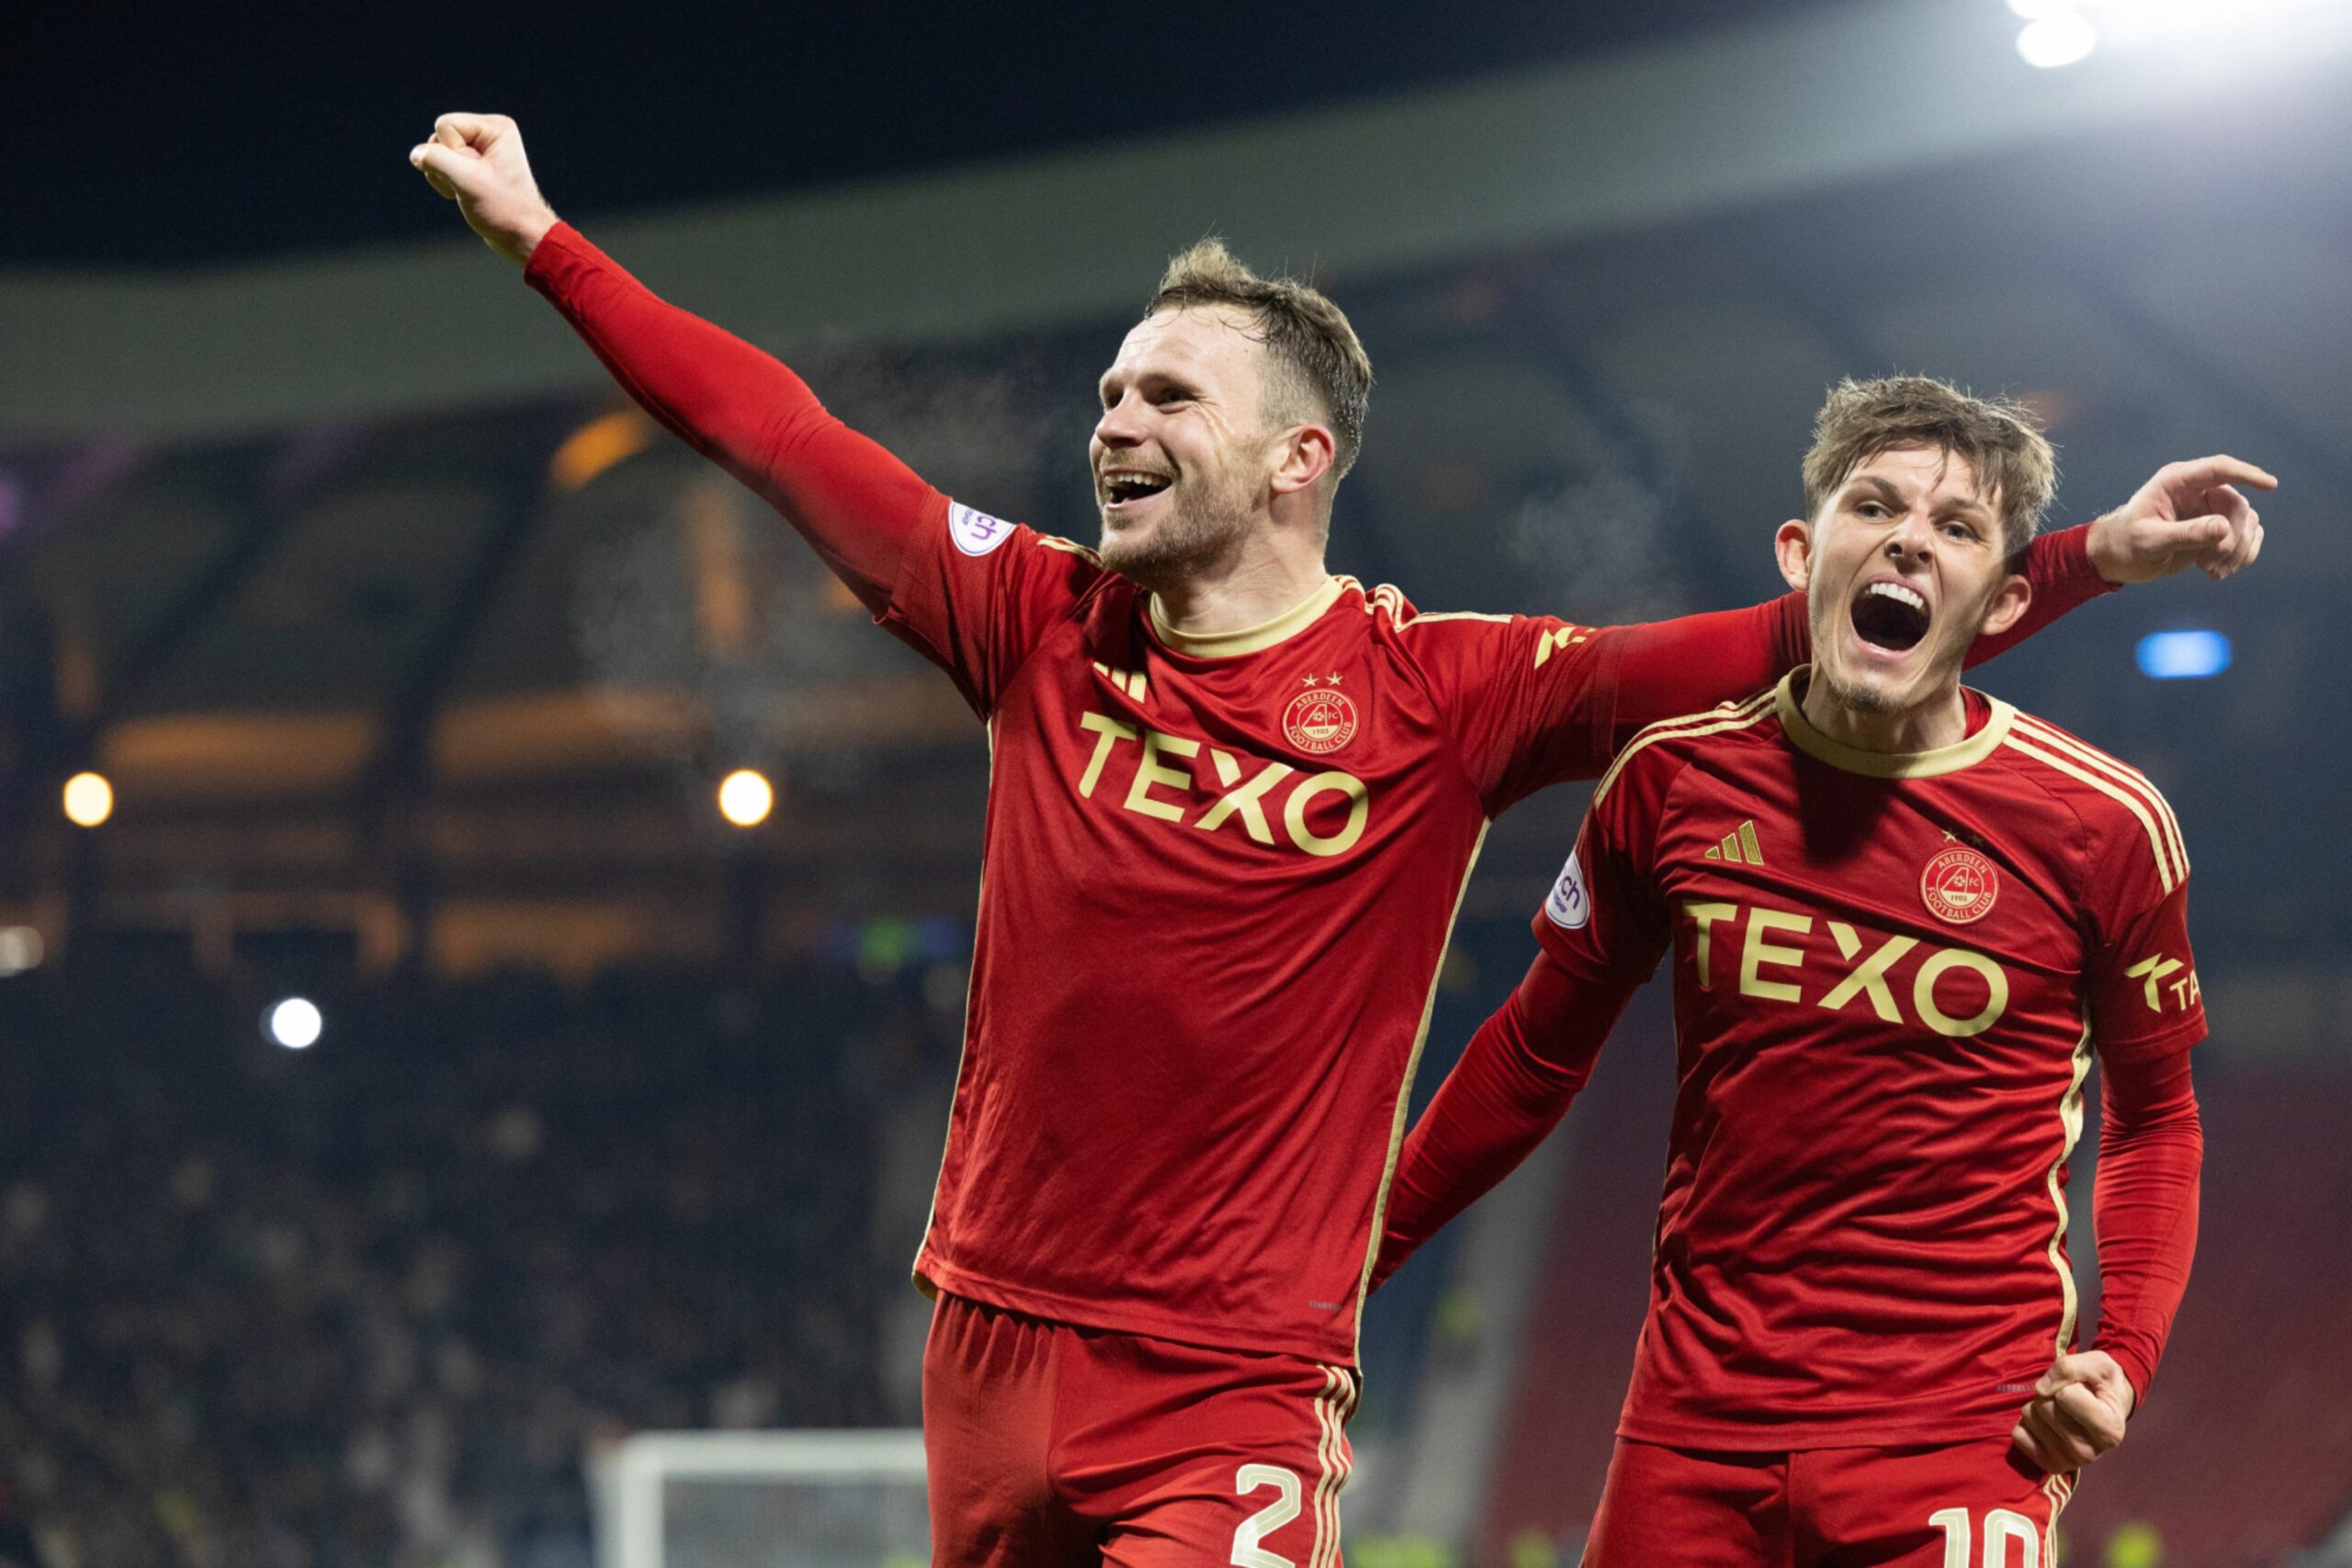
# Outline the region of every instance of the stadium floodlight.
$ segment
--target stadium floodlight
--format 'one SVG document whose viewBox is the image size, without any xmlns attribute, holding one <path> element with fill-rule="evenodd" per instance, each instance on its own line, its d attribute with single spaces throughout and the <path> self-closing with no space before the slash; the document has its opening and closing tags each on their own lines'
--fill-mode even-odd
<svg viewBox="0 0 2352 1568">
<path fill-rule="evenodd" d="M 579 490 L 610 468 L 649 446 L 657 433 L 650 421 L 632 409 L 602 416 L 585 423 L 564 440 L 549 459 L 549 480 L 558 488 L 569 491 Z"/>
<path fill-rule="evenodd" d="M 265 1015 L 265 1032 L 275 1043 L 290 1050 L 307 1049 L 322 1036 L 323 1024 L 322 1013 L 314 1003 L 299 996 L 285 998 L 273 1005 Z"/>
<path fill-rule="evenodd" d="M 2142 673 L 2155 680 L 2203 679 L 2218 675 L 2229 668 L 2233 655 L 2229 638 L 2222 632 L 2207 629 L 2188 629 L 2154 633 L 2141 638 L 2136 648 L 2136 662 Z"/>
<path fill-rule="evenodd" d="M 45 956 L 45 945 L 39 930 L 28 926 L 0 927 L 0 977 L 13 976 L 38 967 Z"/>
<path fill-rule="evenodd" d="M 109 819 L 114 805 L 114 793 L 107 778 L 94 772 L 82 772 L 66 781 L 62 792 L 62 808 L 69 820 L 85 829 L 95 829 Z"/>
<path fill-rule="evenodd" d="M 2037 68 L 2051 69 L 2072 64 L 2088 56 L 2098 44 L 2098 33 L 2087 17 L 2075 11 L 2061 11 L 2030 21 L 2018 35 L 2017 46 L 2021 58 Z"/>
<path fill-rule="evenodd" d="M 922 1434 L 917 1429 L 640 1432 L 599 1457 L 591 1469 L 598 1568 L 799 1568 L 808 1564 L 919 1568 L 931 1561 Z"/>
<path fill-rule="evenodd" d="M 729 822 L 739 828 L 748 829 L 757 826 L 768 818 L 774 807 L 774 790 L 766 777 L 755 769 L 738 769 L 728 774 L 718 787 L 718 803 L 721 813 Z"/>
</svg>

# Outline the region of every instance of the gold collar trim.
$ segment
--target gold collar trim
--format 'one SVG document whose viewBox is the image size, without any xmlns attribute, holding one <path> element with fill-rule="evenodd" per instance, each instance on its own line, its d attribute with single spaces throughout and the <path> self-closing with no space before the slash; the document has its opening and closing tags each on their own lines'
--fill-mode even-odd
<svg viewBox="0 0 2352 1568">
<path fill-rule="evenodd" d="M 1932 777 L 1964 770 L 1990 756 L 2008 732 L 2017 710 L 1998 698 L 1985 697 L 1990 710 L 1982 728 L 1958 743 L 1924 751 L 1897 754 L 1851 748 L 1822 732 L 1804 716 L 1798 693 L 1801 682 L 1809 678 L 1812 667 L 1801 664 L 1783 677 L 1775 691 L 1775 712 L 1790 741 L 1801 750 L 1840 770 L 1868 776 L 1900 779 Z"/>
<path fill-rule="evenodd" d="M 1176 651 L 1204 658 L 1234 657 L 1265 649 L 1291 637 L 1325 614 L 1340 597 L 1345 585 L 1342 579 L 1332 576 L 1305 600 L 1265 622 L 1233 631 L 1205 634 L 1184 633 L 1167 624 L 1155 595 L 1148 600 L 1151 626 L 1160 639 Z"/>
</svg>

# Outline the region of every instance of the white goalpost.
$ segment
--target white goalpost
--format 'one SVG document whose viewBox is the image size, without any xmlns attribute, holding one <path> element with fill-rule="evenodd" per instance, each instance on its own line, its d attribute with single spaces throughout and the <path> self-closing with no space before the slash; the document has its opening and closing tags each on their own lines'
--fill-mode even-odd
<svg viewBox="0 0 2352 1568">
<path fill-rule="evenodd" d="M 634 1435 L 597 1460 L 592 1472 L 599 1568 L 919 1568 L 930 1562 L 922 1437 L 918 1429 L 658 1432 Z"/>
</svg>

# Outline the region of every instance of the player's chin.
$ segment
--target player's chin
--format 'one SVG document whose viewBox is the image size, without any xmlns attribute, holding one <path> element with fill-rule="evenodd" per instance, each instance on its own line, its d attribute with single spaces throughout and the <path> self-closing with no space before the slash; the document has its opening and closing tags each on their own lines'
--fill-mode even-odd
<svg viewBox="0 0 2352 1568">
<path fill-rule="evenodd" d="M 1133 578 L 1152 574 L 1168 562 L 1171 554 L 1167 531 L 1131 515 L 1120 517 L 1105 507 L 1103 513 L 1103 527 L 1098 552 L 1105 567 Z"/>
</svg>

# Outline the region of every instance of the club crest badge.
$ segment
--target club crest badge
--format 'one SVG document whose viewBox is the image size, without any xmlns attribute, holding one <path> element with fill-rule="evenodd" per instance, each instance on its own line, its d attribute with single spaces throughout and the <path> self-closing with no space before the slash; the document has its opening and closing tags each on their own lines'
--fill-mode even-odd
<svg viewBox="0 0 2352 1568">
<path fill-rule="evenodd" d="M 1930 912 L 1949 923 L 1964 924 L 1979 919 L 1991 911 L 1998 893 L 1999 880 L 1996 866 L 1988 858 L 1972 849 L 1955 846 L 1946 848 L 1929 859 L 1921 880 L 1922 899 Z"/>
<path fill-rule="evenodd" d="M 1337 751 L 1352 739 L 1358 728 L 1357 713 L 1351 700 L 1340 690 L 1340 677 L 1335 673 L 1328 678 L 1314 676 L 1305 677 L 1308 688 L 1291 700 L 1283 714 L 1283 728 L 1288 741 L 1300 750 L 1318 757 Z"/>
</svg>

